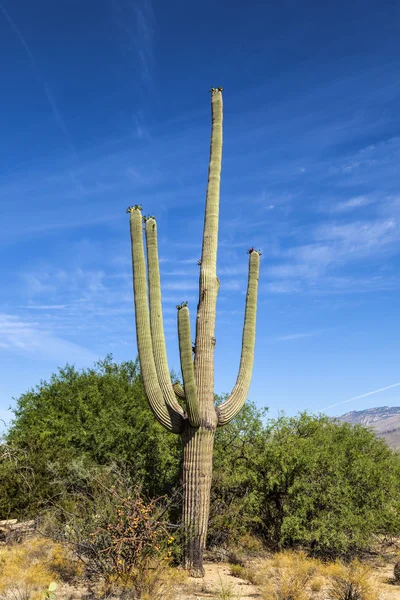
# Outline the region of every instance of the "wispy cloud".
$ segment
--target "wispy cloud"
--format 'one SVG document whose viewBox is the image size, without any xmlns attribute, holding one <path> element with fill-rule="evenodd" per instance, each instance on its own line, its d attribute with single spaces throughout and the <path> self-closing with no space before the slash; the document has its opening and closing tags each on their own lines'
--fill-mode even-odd
<svg viewBox="0 0 400 600">
<path fill-rule="evenodd" d="M 18 316 L 6 314 L 0 314 L 0 348 L 8 352 L 12 351 L 32 357 L 43 358 L 49 358 L 63 361 L 70 360 L 83 360 L 93 362 L 98 358 L 94 353 L 80 345 L 54 335 L 51 331 L 47 330 L 36 321 L 24 321 Z"/>
<path fill-rule="evenodd" d="M 62 132 L 69 149 L 76 153 L 76 149 L 65 122 L 57 106 L 54 94 L 48 82 L 45 81 L 40 73 L 37 63 L 31 50 L 24 36 L 4 6 L 0 2 L 0 9 L 12 30 L 14 31 L 30 60 L 33 72 L 38 81 L 41 83 L 46 98 L 57 124 L 62 131 Z"/>
<path fill-rule="evenodd" d="M 155 16 L 151 0 L 110 0 L 108 5 L 112 15 L 112 21 L 115 27 L 117 43 L 124 60 L 125 76 L 134 82 L 136 106 L 132 119 L 131 129 L 134 137 L 140 140 L 151 140 L 151 134 L 147 124 L 148 112 L 148 102 L 149 92 L 154 89 L 154 80 L 153 76 L 155 60 L 154 55 L 155 21 Z"/>
<path fill-rule="evenodd" d="M 118 28 L 119 32 L 118 38 L 121 50 L 124 55 L 135 64 L 138 60 L 140 67 L 139 75 L 143 82 L 152 83 L 152 71 L 154 60 L 153 52 L 155 25 L 155 16 L 151 0 L 113 0 L 110 4 L 113 14 L 114 21 Z"/>
<path fill-rule="evenodd" d="M 329 222 L 316 222 L 306 228 L 303 237 L 307 236 L 309 241 L 304 244 L 293 244 L 277 253 L 274 264 L 268 264 L 266 268 L 267 277 L 273 280 L 267 284 L 270 291 L 295 290 L 325 289 L 332 285 L 335 292 L 344 276 L 347 284 L 353 288 L 359 284 L 365 292 L 370 282 L 372 290 L 379 286 L 393 287 L 394 281 L 389 272 L 385 274 L 379 271 L 379 265 L 382 257 L 390 258 L 400 253 L 400 224 L 395 203 L 391 200 L 381 206 L 378 214 L 369 218 L 353 220 L 337 220 Z M 365 277 L 354 273 L 351 278 L 339 272 L 343 269 L 353 268 L 363 264 L 367 258 L 370 266 L 377 265 L 374 272 Z M 279 258 L 280 262 L 275 261 Z"/>
<path fill-rule="evenodd" d="M 350 199 L 338 202 L 330 207 L 330 212 L 343 213 L 348 212 L 368 205 L 374 202 L 373 198 L 363 195 L 359 196 L 350 198 Z"/>
</svg>

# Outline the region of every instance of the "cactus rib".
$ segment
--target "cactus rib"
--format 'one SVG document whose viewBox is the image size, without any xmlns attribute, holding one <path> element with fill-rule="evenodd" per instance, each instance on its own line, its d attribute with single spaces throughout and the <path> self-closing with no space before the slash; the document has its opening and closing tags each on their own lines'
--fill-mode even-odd
<svg viewBox="0 0 400 600">
<path fill-rule="evenodd" d="M 246 400 L 250 384 L 254 359 L 254 355 L 256 324 L 257 299 L 259 272 L 259 265 L 260 259 L 258 251 L 252 251 L 249 257 L 249 270 L 245 312 L 240 365 L 236 383 L 229 398 L 217 408 L 218 420 L 218 427 L 223 426 L 230 422 L 239 412 L 243 406 Z"/>
<path fill-rule="evenodd" d="M 182 408 L 177 401 L 172 385 L 168 364 L 164 331 L 163 320 L 160 276 L 157 235 L 157 227 L 156 222 L 153 217 L 148 217 L 145 223 L 145 230 L 147 254 L 148 271 L 149 291 L 150 323 L 153 352 L 155 365 L 160 386 L 166 403 L 170 408 L 183 416 L 184 413 Z"/>
<path fill-rule="evenodd" d="M 183 401 L 186 397 L 184 389 L 180 383 L 179 382 L 175 382 L 173 385 L 174 392 L 177 398 L 183 399 Z"/>
<path fill-rule="evenodd" d="M 166 429 L 175 433 L 181 433 L 184 425 L 184 420 L 181 414 L 166 405 L 158 380 L 153 353 L 148 304 L 146 273 L 142 228 L 142 219 L 140 209 L 130 211 L 130 222 L 132 246 L 132 254 L 133 276 L 137 343 L 144 386 L 149 403 L 157 419 Z"/>
<path fill-rule="evenodd" d="M 190 326 L 190 321 L 189 308 L 186 306 L 177 311 L 178 319 L 178 332 L 181 368 L 184 385 L 186 401 L 186 406 L 189 422 L 194 427 L 199 427 L 201 419 L 200 409 L 196 386 L 192 356 L 192 348 Z"/>
<path fill-rule="evenodd" d="M 223 100 L 221 91 L 214 89 L 211 96 L 212 125 L 205 214 L 201 261 L 200 269 L 199 298 L 196 325 L 196 336 L 195 343 L 196 351 L 194 364 L 196 383 L 199 396 L 206 406 L 207 417 L 212 423 L 215 419 L 214 404 L 214 347 L 211 341 L 215 334 L 216 306 L 219 284 L 216 273 L 216 267 L 218 239 L 219 203 L 222 153 Z"/>
<path fill-rule="evenodd" d="M 214 368 L 216 305 L 220 284 L 216 271 L 218 237 L 223 115 L 222 87 L 210 89 L 212 122 L 209 165 L 201 259 L 197 263 L 199 267 L 199 297 L 197 309 L 195 342 L 192 346 L 190 330 L 190 316 L 186 301 L 177 305 L 178 330 L 181 367 L 184 387 L 178 382 L 171 382 L 168 366 L 163 325 L 156 222 L 151 215 L 144 218 L 146 236 L 149 295 L 148 300 L 143 240 L 141 206 L 137 205 L 127 208 L 130 215 L 137 341 L 142 375 L 146 394 L 153 412 L 160 423 L 170 431 L 181 434 L 183 443 L 183 501 L 182 522 L 185 539 L 184 564 L 193 576 L 204 576 L 202 557 L 206 542 L 209 513 L 214 439 L 217 427 L 225 425 L 235 417 L 245 403 L 249 388 L 254 358 L 256 315 L 260 252 L 251 247 L 249 251 L 249 270 L 239 373 L 230 397 L 219 407 L 214 407 Z M 186 402 L 186 412 L 181 408 L 178 399 Z"/>
</svg>

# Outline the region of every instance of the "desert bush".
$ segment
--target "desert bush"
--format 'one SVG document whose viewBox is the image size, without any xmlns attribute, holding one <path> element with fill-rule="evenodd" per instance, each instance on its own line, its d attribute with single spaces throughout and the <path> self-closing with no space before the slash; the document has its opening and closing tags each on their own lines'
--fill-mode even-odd
<svg viewBox="0 0 400 600">
<path fill-rule="evenodd" d="M 92 479 L 92 492 L 90 497 L 83 497 L 81 502 L 77 501 L 74 506 L 74 513 L 63 509 L 60 516 L 65 518 L 57 534 L 58 538 L 72 546 L 76 554 L 84 564 L 86 575 L 92 580 L 102 578 L 106 584 L 133 585 L 140 575 L 150 586 L 152 570 L 158 571 L 162 564 L 168 564 L 172 556 L 172 549 L 175 539 L 168 529 L 165 519 L 168 507 L 163 498 L 145 501 L 139 488 L 129 488 L 123 479 L 116 477 L 112 478 Z M 115 483 L 110 486 L 111 480 Z"/>
<path fill-rule="evenodd" d="M 308 578 L 304 579 L 303 574 L 295 573 L 285 570 L 280 571 L 274 571 L 270 573 L 267 583 L 263 586 L 263 594 L 265 599 L 272 600 L 310 600 L 310 595 L 303 586 L 308 583 Z"/>
<path fill-rule="evenodd" d="M 333 574 L 331 575 L 327 593 L 329 600 L 378 600 L 379 594 L 377 583 L 372 570 L 369 566 L 361 563 L 356 560 L 348 565 L 335 565 Z"/>
<path fill-rule="evenodd" d="M 85 468 L 115 464 L 123 465 L 132 480 L 141 485 L 147 496 L 158 496 L 169 492 L 179 479 L 180 459 L 179 439 L 175 436 L 164 432 L 151 413 L 144 391 L 138 363 L 132 361 L 116 364 L 110 355 L 89 369 L 78 371 L 73 366 L 67 365 L 52 376 L 16 399 L 15 418 L 5 436 L 4 446 L 13 458 L 13 465 L 7 456 L 0 455 L 0 508 L 2 516 L 34 517 L 57 495 L 74 490 L 74 464 Z"/>
<path fill-rule="evenodd" d="M 212 485 L 208 547 L 239 551 L 247 534 L 260 538 L 268 549 L 305 548 L 311 554 L 329 559 L 339 557 L 349 560 L 369 548 L 376 535 L 395 536 L 400 534 L 400 458 L 371 432 L 363 428 L 304 414 L 289 418 L 269 419 L 248 402 L 241 413 L 226 427 L 218 429 L 215 439 L 214 472 Z M 155 421 L 147 403 L 137 362 L 117 364 L 108 357 L 90 369 L 78 371 L 69 365 L 16 400 L 15 418 L 0 448 L 0 515 L 4 518 L 25 518 L 35 517 L 55 504 L 67 512 L 81 512 L 80 505 L 90 503 L 93 495 L 93 472 L 101 478 L 117 465 L 132 486 L 139 485 L 147 499 L 169 493 L 180 486 L 180 450 L 177 436 L 166 434 Z M 179 504 L 169 507 L 168 520 L 178 524 L 180 508 Z"/>
<path fill-rule="evenodd" d="M 292 418 L 284 417 L 266 423 L 269 430 L 266 442 L 256 458 L 259 475 L 256 482 L 263 534 L 268 542 L 272 542 L 277 549 L 301 547 L 306 548 L 314 555 L 326 558 L 342 557 L 349 559 L 362 552 L 370 546 L 376 533 L 400 532 L 399 512 L 400 482 L 400 459 L 385 443 L 364 427 L 331 421 L 325 416 L 317 417 L 304 414 Z"/>
<path fill-rule="evenodd" d="M 43 597 L 51 582 L 55 580 L 70 581 L 81 574 L 80 566 L 67 549 L 61 545 L 42 538 L 31 538 L 24 542 L 0 548 L 0 600 L 38 600 Z"/>
<path fill-rule="evenodd" d="M 309 557 L 303 552 L 286 551 L 276 554 L 271 562 L 271 566 L 263 572 L 264 578 L 263 588 L 265 597 L 271 600 L 308 600 L 312 589 L 313 583 L 322 566 L 318 560 Z"/>
<path fill-rule="evenodd" d="M 254 585 L 259 585 L 263 583 L 263 578 L 261 574 L 252 568 L 248 566 L 244 566 L 237 564 L 232 564 L 230 567 L 230 572 L 232 576 L 237 577 L 246 581 Z"/>
<path fill-rule="evenodd" d="M 208 547 L 239 548 L 249 535 L 260 530 L 258 479 L 259 479 L 257 456 L 261 452 L 266 440 L 264 433 L 263 417 L 266 411 L 257 410 L 253 403 L 248 402 L 236 418 L 225 427 L 216 429 L 211 496 L 210 518 L 208 532 Z M 217 402 L 223 401 L 225 397 L 219 396 Z"/>
<path fill-rule="evenodd" d="M 160 563 L 151 568 L 147 567 L 143 568 L 134 569 L 129 578 L 123 586 L 123 592 L 121 593 L 121 587 L 118 586 L 118 582 L 110 582 L 103 590 L 106 596 L 119 594 L 125 596 L 131 600 L 176 600 L 177 588 L 181 586 L 185 581 L 187 576 L 184 572 L 169 568 L 167 565 Z"/>
</svg>

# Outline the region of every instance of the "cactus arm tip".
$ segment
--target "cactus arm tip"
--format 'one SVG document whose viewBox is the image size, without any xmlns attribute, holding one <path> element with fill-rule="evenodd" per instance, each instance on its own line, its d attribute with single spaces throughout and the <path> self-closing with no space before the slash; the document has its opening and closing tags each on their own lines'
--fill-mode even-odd
<svg viewBox="0 0 400 600">
<path fill-rule="evenodd" d="M 145 224 L 145 231 L 147 252 L 149 294 L 150 323 L 154 360 L 159 384 L 162 391 L 165 402 L 171 411 L 174 411 L 183 417 L 185 413 L 177 400 L 172 384 L 168 364 L 163 319 L 161 287 L 159 262 L 158 253 L 158 245 L 156 221 L 154 216 L 142 217 Z"/>
<path fill-rule="evenodd" d="M 133 279 L 137 344 L 142 375 L 145 391 L 151 408 L 157 419 L 166 429 L 175 433 L 181 433 L 184 425 L 184 420 L 183 416 L 166 404 L 158 378 L 156 368 L 150 322 L 143 240 L 142 223 L 140 209 L 137 204 L 130 212 L 130 219 L 132 254 Z"/>
<path fill-rule="evenodd" d="M 236 383 L 229 398 L 217 408 L 218 424 L 219 427 L 223 426 L 230 422 L 239 412 L 245 403 L 250 385 L 254 358 L 257 303 L 258 284 L 259 274 L 260 253 L 253 249 L 249 254 L 249 271 L 245 313 L 242 340 L 242 347 L 239 371 Z"/>
<path fill-rule="evenodd" d="M 126 213 L 132 213 L 136 211 L 140 211 L 139 212 L 142 210 L 142 206 L 136 204 L 132 206 L 128 206 L 127 210 L 126 208 Z"/>
<path fill-rule="evenodd" d="M 175 394 L 179 399 L 184 400 L 186 399 L 186 397 L 184 389 L 178 380 L 173 383 L 173 387 Z"/>
</svg>

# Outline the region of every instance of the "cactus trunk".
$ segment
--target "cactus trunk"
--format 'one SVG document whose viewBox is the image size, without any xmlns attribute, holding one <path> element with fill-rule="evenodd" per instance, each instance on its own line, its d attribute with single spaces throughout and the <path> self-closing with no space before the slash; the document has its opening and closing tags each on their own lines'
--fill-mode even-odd
<svg viewBox="0 0 400 600">
<path fill-rule="evenodd" d="M 183 476 L 184 496 L 182 520 L 183 524 L 185 539 L 184 557 L 185 567 L 193 577 L 200 577 L 204 576 L 203 563 L 203 552 L 206 546 L 206 542 L 210 505 L 210 494 L 212 475 L 212 464 L 215 429 L 203 427 L 193 427 L 188 424 L 183 434 L 184 457 L 183 466 Z"/>
<path fill-rule="evenodd" d="M 148 286 L 146 279 L 146 269 L 142 230 L 141 206 L 137 205 L 127 208 L 130 216 L 137 343 L 144 386 L 151 407 L 157 420 L 168 430 L 182 436 L 184 449 L 183 478 L 184 491 L 183 522 L 186 545 L 184 556 L 186 568 L 195 576 L 203 576 L 203 552 L 206 544 L 212 474 L 213 445 L 216 428 L 227 424 L 236 416 L 245 402 L 250 384 L 254 355 L 257 297 L 260 253 L 251 248 L 249 252 L 249 272 L 240 366 L 235 387 L 227 400 L 216 409 L 214 405 L 214 365 L 216 306 L 220 283 L 216 273 L 218 238 L 220 181 L 222 150 L 222 127 L 223 117 L 222 88 L 211 88 L 212 129 L 202 251 L 200 262 L 199 293 L 196 323 L 196 334 L 193 361 L 190 327 L 190 316 L 186 301 L 178 306 L 178 332 L 183 386 L 177 383 L 172 384 L 169 373 L 164 336 L 156 222 L 154 217 L 144 217 L 147 252 Z M 180 405 L 178 399 L 185 402 L 185 412 Z"/>
</svg>

